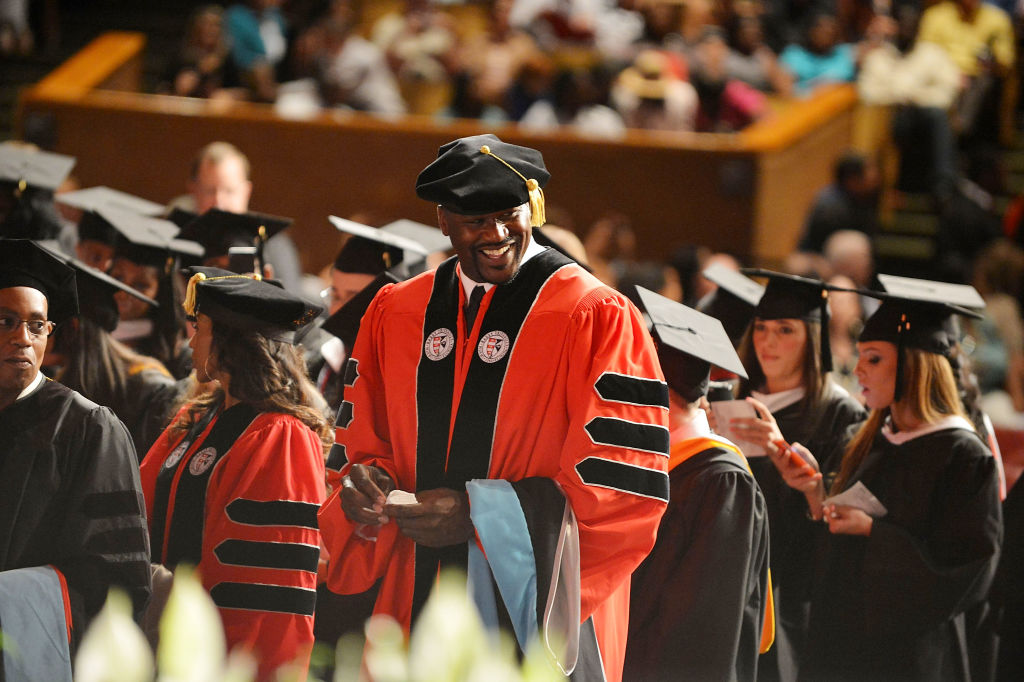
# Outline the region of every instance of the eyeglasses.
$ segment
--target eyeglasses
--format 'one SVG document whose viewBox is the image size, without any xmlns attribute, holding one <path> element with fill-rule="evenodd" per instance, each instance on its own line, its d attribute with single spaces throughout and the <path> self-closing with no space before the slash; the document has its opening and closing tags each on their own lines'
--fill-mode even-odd
<svg viewBox="0 0 1024 682">
<path fill-rule="evenodd" d="M 55 323 L 49 320 L 41 320 L 37 319 L 27 320 L 9 315 L 0 315 L 0 335 L 8 335 L 17 331 L 21 324 L 25 324 L 31 337 L 49 336 L 53 331 L 56 325 Z"/>
</svg>

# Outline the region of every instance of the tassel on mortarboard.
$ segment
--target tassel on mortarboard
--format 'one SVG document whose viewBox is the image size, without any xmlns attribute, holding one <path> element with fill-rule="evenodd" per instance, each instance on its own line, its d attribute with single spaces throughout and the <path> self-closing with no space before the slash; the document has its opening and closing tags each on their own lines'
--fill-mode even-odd
<svg viewBox="0 0 1024 682">
<path fill-rule="evenodd" d="M 830 344 L 830 327 L 829 323 L 830 319 L 828 307 L 828 289 L 822 289 L 821 293 L 820 316 L 821 314 L 820 331 L 821 361 L 821 372 L 823 375 L 832 371 L 833 367 L 832 356 Z"/>
<path fill-rule="evenodd" d="M 182 305 L 185 312 L 188 317 L 193 318 L 196 316 L 196 306 L 197 298 L 196 285 L 201 281 L 206 280 L 206 275 L 200 272 L 195 274 L 188 280 L 184 300 Z"/>
<path fill-rule="evenodd" d="M 481 153 L 488 155 L 502 163 L 518 176 L 525 182 L 528 191 L 531 214 L 531 227 L 541 227 L 546 223 L 545 202 L 543 191 L 538 181 L 532 178 L 528 179 L 506 161 L 492 152 L 488 145 L 483 145 L 480 149 Z"/>
</svg>

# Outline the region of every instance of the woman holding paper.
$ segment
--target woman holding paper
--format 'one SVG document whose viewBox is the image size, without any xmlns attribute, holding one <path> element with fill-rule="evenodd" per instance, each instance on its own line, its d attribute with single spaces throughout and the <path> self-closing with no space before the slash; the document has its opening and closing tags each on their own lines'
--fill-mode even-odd
<svg viewBox="0 0 1024 682">
<path fill-rule="evenodd" d="M 749 459 L 750 466 L 766 499 L 771 533 L 771 560 L 778 626 L 775 646 L 760 662 L 758 672 L 761 679 L 795 680 L 807 627 L 809 566 L 815 526 L 807 517 L 803 496 L 788 487 L 765 454 L 777 452 L 777 442 L 800 442 L 819 454 L 842 446 L 847 430 L 867 417 L 863 407 L 830 379 L 831 359 L 828 342 L 827 285 L 822 281 L 763 271 L 749 273 L 770 277 L 739 351 L 751 379 L 740 383 L 739 393 L 750 416 L 716 424 L 722 433 L 739 444 Z"/>
<path fill-rule="evenodd" d="M 964 613 L 985 598 L 998 555 L 1002 525 L 995 461 L 964 414 L 948 355 L 953 343 L 947 330 L 951 314 L 965 311 L 943 302 L 957 299 L 941 285 L 922 299 L 921 287 L 886 286 L 892 294 L 868 321 L 858 343 L 860 357 L 855 370 L 871 414 L 837 461 L 825 462 L 824 478 L 811 454 L 801 448 L 808 465 L 775 453 L 771 458 L 789 485 L 805 494 L 811 515 L 828 523 L 815 556 L 809 634 L 800 675 L 802 679 L 969 680 L 969 664 Z"/>
</svg>

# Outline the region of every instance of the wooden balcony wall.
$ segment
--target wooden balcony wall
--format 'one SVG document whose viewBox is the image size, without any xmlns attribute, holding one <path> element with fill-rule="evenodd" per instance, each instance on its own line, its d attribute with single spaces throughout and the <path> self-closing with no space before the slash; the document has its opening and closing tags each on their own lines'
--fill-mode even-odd
<svg viewBox="0 0 1024 682">
<path fill-rule="evenodd" d="M 546 191 L 549 204 L 568 209 L 579 233 L 607 211 L 621 211 L 633 219 L 640 256 L 660 259 L 682 244 L 694 243 L 731 251 L 759 264 L 777 264 L 794 248 L 806 210 L 816 192 L 830 181 L 832 163 L 839 152 L 854 142 L 856 95 L 851 86 L 837 86 L 806 100 L 790 103 L 773 118 L 734 135 L 632 131 L 619 142 L 596 141 L 565 132 L 551 135 L 523 134 L 513 126 L 486 129 L 475 121 L 442 122 L 415 116 L 389 121 L 366 115 L 324 111 L 304 120 L 282 119 L 270 105 L 219 102 L 140 94 L 143 35 L 108 32 L 20 96 L 17 126 L 38 118 L 55 128 L 56 151 L 79 157 L 75 173 L 82 186 L 104 184 L 162 202 L 184 193 L 188 169 L 195 151 L 212 140 L 228 140 L 241 148 L 252 160 L 254 189 L 251 209 L 295 217 L 293 235 L 308 270 L 315 271 L 332 260 L 339 239 L 325 216 L 363 213 L 381 221 L 404 217 L 434 224 L 434 208 L 415 197 L 413 186 L 418 172 L 435 156 L 438 145 L 463 135 L 494 131 L 505 140 L 541 149 L 553 177 Z"/>
</svg>

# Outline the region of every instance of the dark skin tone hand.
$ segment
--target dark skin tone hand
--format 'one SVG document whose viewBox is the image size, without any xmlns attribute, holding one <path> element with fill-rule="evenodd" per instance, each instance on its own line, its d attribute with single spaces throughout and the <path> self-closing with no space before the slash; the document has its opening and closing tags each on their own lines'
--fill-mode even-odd
<svg viewBox="0 0 1024 682">
<path fill-rule="evenodd" d="M 389 521 L 385 511 L 386 496 L 395 488 L 393 480 L 384 470 L 374 466 L 355 464 L 341 482 L 343 487 L 340 497 L 343 510 L 348 518 L 353 522 L 374 526 L 380 525 Z"/>
<path fill-rule="evenodd" d="M 442 547 L 466 542 L 473 537 L 474 529 L 470 519 L 467 493 L 444 488 L 416 492 L 418 503 L 409 505 L 385 505 L 384 513 L 395 521 L 402 533 L 419 544 L 432 547 Z"/>
<path fill-rule="evenodd" d="M 419 544 L 434 547 L 446 546 L 467 542 L 473 535 L 474 531 L 469 515 L 469 502 L 466 493 L 444 488 L 416 492 L 418 503 L 410 505 L 386 505 L 387 495 L 396 487 L 387 472 L 377 467 L 355 464 L 343 479 L 340 497 L 343 510 L 348 518 L 353 522 L 371 526 L 379 526 L 393 519 L 402 533 Z"/>
</svg>

